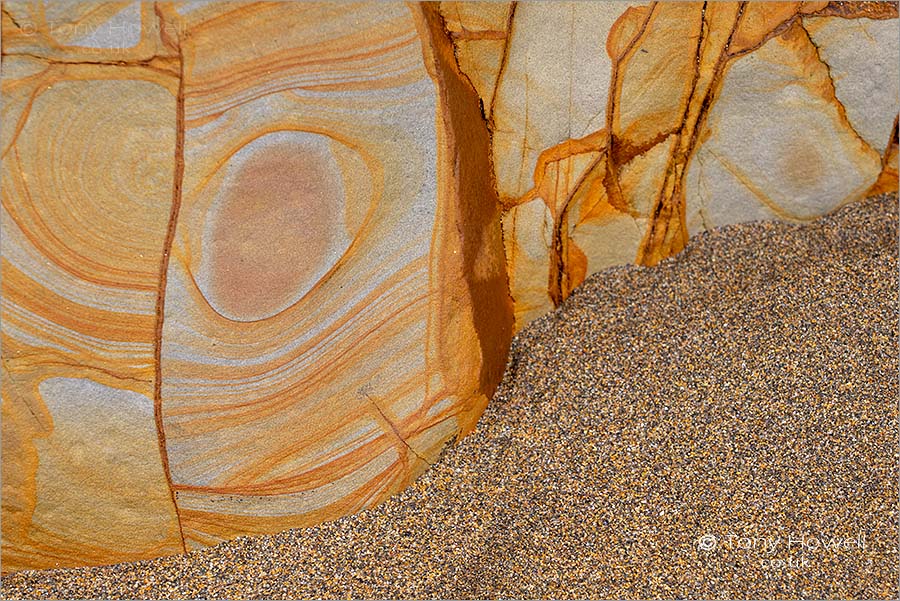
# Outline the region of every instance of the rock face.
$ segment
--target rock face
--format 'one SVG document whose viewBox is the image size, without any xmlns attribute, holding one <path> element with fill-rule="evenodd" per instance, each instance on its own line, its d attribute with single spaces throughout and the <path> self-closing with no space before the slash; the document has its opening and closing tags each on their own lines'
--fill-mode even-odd
<svg viewBox="0 0 900 601">
<path fill-rule="evenodd" d="M 403 488 L 435 459 L 449 439 L 471 430 L 500 378 L 512 332 L 498 205 L 491 183 L 488 128 L 480 117 L 476 95 L 459 72 L 435 8 L 389 4 L 215 4 L 209 5 L 106 6 L 91 47 L 58 51 L 57 28 L 39 6 L 9 4 L 4 7 L 3 274 L 3 569 L 128 561 L 188 549 L 238 535 L 313 524 L 372 505 Z M 126 53 L 112 49 L 115 18 L 138 30 L 140 42 Z"/>
<path fill-rule="evenodd" d="M 2 2 L 2 570 L 125 562 L 179 552 L 239 535 L 312 525 L 377 503 L 409 484 L 453 439 L 471 430 L 500 378 L 513 330 L 558 304 L 590 273 L 624 262 L 652 264 L 679 251 L 691 234 L 724 224 L 755 219 L 808 220 L 870 194 L 897 189 L 898 27 L 896 3 L 443 3 L 437 4 L 47 3 Z"/>
<path fill-rule="evenodd" d="M 860 2 L 670 3 L 552 2 L 491 5 L 489 13 L 470 3 L 441 3 L 462 69 L 477 88 L 493 133 L 492 154 L 498 193 L 504 207 L 503 228 L 517 328 L 556 306 L 589 274 L 614 265 L 634 262 L 650 265 L 681 250 L 690 234 L 725 224 L 762 218 L 804 222 L 872 193 L 896 189 L 896 121 L 898 110 L 898 28 L 896 3 Z"/>
</svg>

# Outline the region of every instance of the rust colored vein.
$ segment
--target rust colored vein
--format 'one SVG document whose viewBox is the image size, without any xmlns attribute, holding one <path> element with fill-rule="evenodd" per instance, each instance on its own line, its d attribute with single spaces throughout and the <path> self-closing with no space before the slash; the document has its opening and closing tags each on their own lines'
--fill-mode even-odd
<svg viewBox="0 0 900 601">
<path fill-rule="evenodd" d="M 898 18 L 898 3 L 895 1 L 857 1 L 853 2 L 839 1 L 828 2 L 826 7 L 811 14 L 818 16 L 832 16 L 851 19 L 863 17 L 873 19 L 887 19 Z"/>
<path fill-rule="evenodd" d="M 722 75 L 726 66 L 734 57 L 728 53 L 731 43 L 743 20 L 747 3 L 742 1 L 730 32 L 714 68 L 714 73 L 701 106 L 697 119 L 697 124 L 692 131 L 686 156 L 690 157 L 697 144 L 702 128 L 722 81 Z"/>
<path fill-rule="evenodd" d="M 426 60 L 440 91 L 439 132 L 446 133 L 446 154 L 439 154 L 439 214 L 446 216 L 439 231 L 438 252 L 430 254 L 437 269 L 433 272 L 442 291 L 435 312 L 429 318 L 438 327 L 429 334 L 436 357 L 428 359 L 428 370 L 433 366 L 467 396 L 462 402 L 465 417 L 458 423 L 460 438 L 470 432 L 501 379 L 512 336 L 514 318 L 502 239 L 500 203 L 491 173 L 492 142 L 478 95 L 468 79 L 463 76 L 456 61 L 452 41 L 446 36 L 440 15 L 433 5 L 423 2 L 420 23 Z M 477 341 L 481 352 L 467 358 L 447 349 L 447 340 L 456 338 Z M 472 307 L 471 322 L 451 328 L 462 307 Z"/>
<path fill-rule="evenodd" d="M 898 139 L 898 123 L 900 123 L 900 116 L 896 117 L 891 130 L 890 137 L 882 158 L 882 170 L 876 181 L 866 193 L 866 197 L 886 192 L 891 192 L 896 191 L 900 185 L 898 182 L 898 146 L 900 146 L 900 139 Z"/>
<path fill-rule="evenodd" d="M 694 63 L 695 67 L 691 84 L 691 90 L 686 102 L 675 144 L 668 162 L 667 172 L 650 218 L 650 223 L 638 253 L 638 263 L 652 265 L 659 261 L 667 251 L 666 246 L 673 220 L 673 213 L 680 209 L 683 213 L 683 207 L 672 206 L 678 203 L 680 173 L 678 169 L 683 137 L 689 125 L 689 117 L 700 80 L 703 50 L 709 33 L 710 25 L 707 19 L 708 2 L 701 7 L 700 17 L 701 23 L 696 45 Z M 687 237 L 682 216 L 679 225 L 681 240 L 677 242 L 680 247 L 684 246 Z M 669 183 L 670 177 L 672 181 L 671 187 Z"/>
<path fill-rule="evenodd" d="M 722 81 L 722 75 L 727 64 L 737 56 L 728 52 L 745 14 L 746 2 L 741 2 L 728 36 L 715 62 L 710 80 L 702 94 L 702 99 L 695 115 L 691 116 L 692 108 L 700 79 L 700 71 L 705 41 L 711 24 L 707 21 L 707 2 L 703 7 L 701 14 L 702 25 L 697 47 L 695 75 L 678 136 L 668 168 L 668 172 L 651 217 L 651 221 L 638 253 L 638 263 L 652 266 L 664 258 L 679 253 L 687 241 L 683 180 L 690 160 L 697 145 L 701 131 Z M 788 21 L 798 18 L 796 14 Z"/>
<path fill-rule="evenodd" d="M 510 7 L 507 19 L 506 35 L 499 67 L 496 78 L 489 107 L 485 109 L 489 131 L 493 131 L 494 127 L 493 116 L 498 90 L 505 71 L 508 60 L 510 46 L 512 38 L 512 29 L 518 2 L 513 2 Z"/>
<path fill-rule="evenodd" d="M 7 9 L 5 6 L 0 8 L 0 12 L 2 12 L 2 15 L 7 17 L 10 21 L 17 29 L 22 30 L 23 28 L 17 21 L 13 16 Z"/>
<path fill-rule="evenodd" d="M 242 69 L 236 69 L 214 78 L 218 83 L 214 85 L 205 80 L 197 80 L 198 91 L 188 94 L 193 98 L 221 94 L 230 94 L 229 90 L 235 87 L 243 87 L 249 77 L 255 73 L 276 71 L 287 72 L 300 68 L 307 68 L 315 66 L 327 66 L 337 71 L 338 64 L 377 58 L 417 43 L 414 33 L 410 32 L 406 37 L 393 40 L 388 43 L 335 57 L 318 55 L 298 57 L 295 49 L 286 50 L 280 57 L 267 60 L 260 59 L 252 63 L 244 64 Z"/>
<path fill-rule="evenodd" d="M 556 193 L 552 195 L 554 201 L 552 209 L 554 217 L 553 244 L 551 251 L 549 286 L 548 293 L 555 307 L 559 306 L 568 295 L 570 286 L 564 286 L 563 281 L 568 274 L 567 253 L 568 231 L 563 232 L 567 228 L 569 211 L 573 198 L 598 162 L 606 156 L 602 154 L 583 171 L 574 185 L 570 186 L 571 166 L 565 172 L 566 181 L 563 187 L 565 191 L 565 200 L 560 208 Z M 573 155 L 601 151 L 605 150 L 606 130 L 599 130 L 581 139 L 575 140 L 568 140 L 562 144 L 544 151 L 539 157 L 534 179 L 536 183 L 531 195 L 535 197 L 539 194 L 544 180 L 547 165 L 552 161 L 556 162 L 557 172 L 555 179 L 555 188 L 559 188 L 559 163 L 564 160 L 571 162 Z M 551 195 L 544 193 L 545 199 Z"/>
<path fill-rule="evenodd" d="M 612 31 L 607 41 L 607 50 L 610 54 L 612 61 L 609 92 L 607 100 L 606 129 L 609 134 L 607 138 L 604 158 L 607 162 L 607 167 L 604 174 L 604 185 L 610 205 L 622 209 L 628 206 L 622 197 L 618 176 L 619 167 L 614 161 L 617 142 L 613 134 L 615 122 L 616 106 L 617 99 L 621 99 L 621 85 L 620 70 L 625 60 L 644 36 L 657 9 L 657 3 L 653 1 L 647 10 L 642 23 L 639 29 L 621 52 L 615 55 L 610 44 L 612 36 Z"/>
<path fill-rule="evenodd" d="M 507 34 L 505 31 L 491 30 L 480 30 L 474 31 L 466 29 L 461 30 L 461 31 L 449 32 L 450 37 L 454 40 L 503 40 L 507 38 Z"/>
<path fill-rule="evenodd" d="M 896 154 L 896 150 L 900 141 L 900 121 L 900 115 L 897 115 L 893 124 L 889 138 L 889 141 L 884 152 L 882 159 L 882 164 L 886 167 L 889 165 L 892 154 Z"/>
<path fill-rule="evenodd" d="M 202 485 L 177 484 L 173 487 L 179 491 L 210 494 L 231 495 L 276 496 L 312 490 L 332 483 L 336 480 L 352 474 L 363 464 L 380 455 L 389 448 L 398 448 L 393 440 L 394 436 L 389 427 L 382 427 L 380 435 L 345 452 L 347 449 L 338 449 L 321 457 L 317 465 L 306 464 L 295 472 L 282 477 L 260 481 L 250 478 L 232 476 L 228 481 Z M 404 463 L 404 456 L 401 452 L 397 463 Z"/>
<path fill-rule="evenodd" d="M 176 101 L 176 138 L 174 158 L 175 167 L 174 172 L 172 202 L 160 266 L 156 310 L 156 328 L 154 342 L 154 416 L 161 460 L 176 515 L 183 552 L 187 553 L 184 531 L 172 479 L 168 456 L 162 413 L 162 385 L 161 358 L 167 277 L 170 255 L 182 198 L 182 183 L 184 171 L 184 58 L 179 39 L 177 45 L 179 64 L 179 80 Z M 156 11 L 164 31 L 164 19 L 157 5 Z"/>
<path fill-rule="evenodd" d="M 760 48 L 772 39 L 781 35 L 793 26 L 795 22 L 801 19 L 802 15 L 798 9 L 794 14 L 772 29 L 765 35 L 759 38 L 758 42 L 748 47 L 732 52 L 727 52 L 727 60 L 729 61 L 753 52 Z M 742 3 L 741 16 L 743 15 L 746 3 Z M 732 36 L 735 34 L 733 30 Z"/>
<path fill-rule="evenodd" d="M 235 420 L 239 423 L 246 423 L 241 418 L 260 419 L 270 416 L 295 402 L 295 398 L 288 393 L 301 391 L 305 388 L 316 386 L 323 380 L 328 381 L 330 374 L 344 368 L 353 359 L 353 355 L 370 336 L 374 338 L 378 330 L 405 312 L 416 308 L 428 296 L 420 295 L 387 315 L 376 323 L 362 335 L 356 345 L 338 352 L 332 357 L 322 357 L 323 369 L 301 379 L 293 381 L 289 386 L 276 392 L 234 404 L 211 406 L 204 405 L 174 408 L 170 411 L 170 417 L 179 417 L 195 415 L 215 415 L 217 428 L 231 427 L 230 423 Z"/>
<path fill-rule="evenodd" d="M 4 159 L 9 151 L 15 146 L 19 136 L 29 117 L 34 103 L 43 85 L 36 85 L 31 93 L 27 102 L 24 107 L 21 115 L 17 122 L 9 142 L 0 155 L 0 159 Z M 52 69 L 52 65 L 48 65 L 48 68 L 34 76 L 37 78 L 45 78 Z M 0 64 L 2 64 L 2 57 L 0 57 Z"/>
<path fill-rule="evenodd" d="M 557 307 L 568 297 L 574 287 L 581 283 L 577 276 L 571 275 L 571 265 L 569 259 L 570 254 L 568 244 L 570 243 L 569 232 L 563 229 L 568 227 L 570 210 L 575 196 L 586 182 L 596 165 L 605 159 L 605 151 L 581 174 L 576 182 L 568 192 L 555 224 L 554 241 L 557 254 L 555 263 L 557 268 L 556 291 L 560 300 L 557 301 L 551 297 Z M 606 134 L 605 130 L 599 130 L 596 134 Z"/>
<path fill-rule="evenodd" d="M 25 225 L 19 210 L 4 197 L 3 205 L 26 239 L 40 252 L 47 257 L 59 268 L 82 280 L 106 287 L 146 291 L 150 291 L 154 288 L 149 285 L 142 285 L 138 282 L 127 281 L 127 276 L 133 273 L 127 269 L 119 269 L 103 265 L 89 259 L 82 259 L 82 262 L 98 271 L 104 270 L 116 274 L 119 278 L 104 278 L 93 275 L 84 269 L 77 268 L 78 256 L 47 224 L 38 211 L 29 212 L 34 224 L 31 229 Z M 19 185 L 20 191 L 27 201 L 23 210 L 37 206 L 24 180 L 18 147 L 10 146 L 17 169 L 13 173 L 14 182 Z M 73 260 L 67 261 L 58 261 L 52 258 L 60 253 Z M 69 315 L 81 314 L 85 310 L 79 310 Z M 30 232 L 33 227 L 38 233 Z M 48 245 L 45 241 L 54 243 Z"/>
<path fill-rule="evenodd" d="M 381 440 L 393 437 L 382 424 L 380 436 L 366 443 L 370 435 L 368 431 L 358 434 L 344 446 L 333 449 L 313 458 L 297 468 L 293 474 L 275 478 L 269 474 L 272 470 L 297 457 L 319 441 L 339 436 L 341 431 L 358 423 L 363 416 L 354 411 L 336 419 L 319 434 L 313 433 L 298 434 L 296 439 L 266 454 L 262 454 L 254 460 L 242 464 L 240 472 L 231 476 L 221 484 L 235 490 L 276 490 L 292 492 L 294 484 L 301 489 L 309 488 L 309 483 L 318 482 L 317 487 L 348 475 L 373 458 L 382 454 L 384 450 Z M 412 414 L 395 424 L 398 431 L 411 432 L 410 438 L 432 427 L 438 421 L 426 422 L 421 415 Z M 408 382 L 383 391 L 382 398 L 398 398 L 412 392 L 416 385 Z M 241 439 L 221 447 L 222 452 L 239 452 L 247 444 Z M 399 459 L 408 466 L 407 455 L 401 451 Z M 363 394 L 364 386 L 357 391 L 357 395 Z M 175 484 L 176 489 L 182 490 L 182 485 Z M 397 448 L 392 439 L 388 444 Z"/>
<path fill-rule="evenodd" d="M 534 186 L 519 198 L 509 199 L 503 205 L 504 211 L 540 197 L 548 200 L 549 191 L 545 189 L 545 181 L 547 177 L 547 169 L 551 164 L 570 159 L 574 156 L 596 152 L 601 152 L 605 150 L 607 133 L 604 128 L 580 138 L 566 140 L 561 143 L 543 150 L 538 157 L 533 174 Z M 590 166 L 588 170 L 597 162 L 595 161 Z"/>
<path fill-rule="evenodd" d="M 836 108 L 843 124 L 849 131 L 852 131 L 860 143 L 866 146 L 870 146 L 857 130 L 849 118 L 844 104 L 837 96 L 835 80 L 832 72 L 832 68 L 822 56 L 821 49 L 815 42 L 809 32 L 803 24 L 802 20 L 797 19 L 797 28 L 802 34 L 814 50 L 816 57 L 823 67 L 828 76 L 827 80 L 830 85 L 830 89 L 828 90 L 829 100 Z"/>
<path fill-rule="evenodd" d="M 175 68 L 172 57 L 156 55 L 145 59 L 123 60 L 91 60 L 56 58 L 28 52 L 6 52 L 0 51 L 0 57 L 23 57 L 43 61 L 52 65 L 77 65 L 110 66 L 144 67 L 163 74 L 172 75 Z"/>
<path fill-rule="evenodd" d="M 573 196 L 569 195 L 560 214 L 556 216 L 553 233 L 553 245 L 551 249 L 552 254 L 550 262 L 552 270 L 548 292 L 555 309 L 559 307 L 567 295 L 563 285 L 563 279 L 567 268 L 564 244 L 564 238 L 568 240 L 568 230 L 564 235 L 563 231 L 567 224 L 568 207 Z"/>
<path fill-rule="evenodd" d="M 414 454 L 417 458 L 430 465 L 430 463 L 413 448 L 402 435 L 394 423 L 385 413 L 381 407 L 371 395 L 367 392 L 363 391 L 362 393 L 378 413 L 382 419 L 389 427 L 397 439 L 399 441 Z"/>
</svg>

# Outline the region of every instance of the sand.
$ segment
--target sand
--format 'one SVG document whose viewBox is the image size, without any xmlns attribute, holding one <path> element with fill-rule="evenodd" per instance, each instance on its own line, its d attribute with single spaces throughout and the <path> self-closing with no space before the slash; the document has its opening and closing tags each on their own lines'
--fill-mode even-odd
<svg viewBox="0 0 900 601">
<path fill-rule="evenodd" d="M 234 541 L 183 556 L 100 568 L 19 573 L 3 578 L 3 596 L 34 598 L 384 598 L 550 597 L 555 598 L 896 598 L 898 594 L 898 296 L 897 199 L 893 196 L 856 203 L 810 225 L 744 224 L 697 236 L 684 253 L 653 268 L 621 267 L 592 276 L 558 311 L 535 322 L 516 338 L 504 383 L 473 434 L 454 447 L 410 489 L 380 507 L 315 528 Z"/>
</svg>

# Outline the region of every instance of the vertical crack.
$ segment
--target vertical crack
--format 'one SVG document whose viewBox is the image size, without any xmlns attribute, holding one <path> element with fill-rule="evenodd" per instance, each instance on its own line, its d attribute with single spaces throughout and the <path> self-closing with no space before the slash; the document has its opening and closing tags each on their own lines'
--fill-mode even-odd
<svg viewBox="0 0 900 601">
<path fill-rule="evenodd" d="M 830 89 L 828 91 L 833 99 L 834 104 L 842 121 L 858 140 L 862 144 L 876 152 L 866 140 L 860 134 L 850 120 L 846 107 L 837 95 L 835 80 L 831 67 L 824 58 L 820 47 L 813 39 L 811 34 L 804 25 L 801 19 L 797 19 L 796 24 L 814 50 L 815 55 L 820 64 L 825 68 Z"/>
<path fill-rule="evenodd" d="M 887 145 L 886 145 L 885 150 L 882 156 L 882 165 L 884 169 L 890 167 L 889 162 L 893 147 L 898 145 L 898 138 L 900 138 L 900 130 L 898 130 L 898 126 L 900 126 L 900 114 L 895 119 L 891 129 Z"/>
<path fill-rule="evenodd" d="M 517 2 L 512 2 L 510 6 L 507 18 L 506 37 L 503 48 L 500 63 L 490 101 L 490 105 L 486 107 L 484 112 L 489 124 L 489 129 L 493 132 L 493 115 L 498 91 L 507 65 L 512 35 L 512 31 L 514 19 L 517 7 Z"/>
<path fill-rule="evenodd" d="M 623 198 L 619 182 L 619 174 L 620 162 L 618 158 L 619 150 L 619 141 L 616 134 L 616 119 L 623 82 L 624 74 L 620 72 L 624 68 L 626 59 L 644 38 L 657 12 L 658 2 L 652 2 L 649 7 L 639 28 L 617 56 L 611 56 L 611 70 L 606 112 L 606 131 L 608 132 L 604 158 L 606 165 L 603 177 L 603 183 L 609 203 L 614 207 L 622 211 L 627 211 L 628 207 Z"/>
<path fill-rule="evenodd" d="M 185 539 L 180 512 L 172 479 L 168 455 L 162 412 L 162 371 L 161 367 L 162 337 L 164 321 L 168 266 L 181 204 L 184 167 L 184 57 L 181 46 L 180 35 L 176 35 L 176 43 L 167 37 L 165 21 L 157 3 L 155 8 L 159 21 L 162 41 L 177 51 L 178 67 L 178 87 L 176 99 L 176 133 L 172 201 L 159 272 L 159 283 L 156 306 L 156 329 L 154 341 L 154 365 L 155 369 L 154 388 L 154 416 L 161 459 L 170 494 L 176 515 L 183 552 L 187 552 Z"/>
<path fill-rule="evenodd" d="M 733 39 L 744 17 L 747 2 L 742 2 L 739 6 L 729 33 L 712 69 L 712 74 L 700 101 L 696 114 L 691 120 L 690 112 L 698 93 L 702 57 L 710 26 L 706 15 L 707 3 L 704 3 L 701 13 L 701 28 L 695 55 L 696 67 L 691 90 L 665 178 L 650 219 L 650 224 L 639 251 L 638 262 L 651 266 L 663 258 L 680 252 L 686 242 L 687 232 L 683 194 L 684 179 L 691 158 L 697 148 L 699 137 L 715 99 L 725 67 L 736 55 L 728 54 Z M 676 234 L 671 232 L 673 226 L 678 226 L 681 240 L 674 239 Z"/>
</svg>

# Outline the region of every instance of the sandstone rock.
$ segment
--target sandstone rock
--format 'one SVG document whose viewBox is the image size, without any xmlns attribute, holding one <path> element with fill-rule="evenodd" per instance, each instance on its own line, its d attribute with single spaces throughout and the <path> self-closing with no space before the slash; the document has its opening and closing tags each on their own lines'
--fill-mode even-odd
<svg viewBox="0 0 900 601">
<path fill-rule="evenodd" d="M 444 21 L 444 26 L 453 40 L 456 59 L 462 72 L 470 79 L 478 94 L 487 117 L 489 117 L 498 78 L 506 56 L 507 37 L 511 18 L 515 9 L 515 3 L 507 2 L 453 1 L 455 2 L 440 2 L 440 11 Z"/>
<path fill-rule="evenodd" d="M 857 134 L 880 155 L 886 151 L 891 135 L 891 125 L 897 117 L 897 99 L 900 94 L 900 81 L 897 76 L 897 60 L 900 55 L 900 41 L 896 20 L 876 20 L 867 18 L 843 19 L 810 16 L 802 21 L 821 60 L 827 67 L 835 89 L 835 96 L 846 114 L 847 121 Z"/>
<path fill-rule="evenodd" d="M 136 50 L 101 49 L 86 62 L 84 48 L 71 48 L 34 6 L 10 6 L 4 14 L 4 93 L 10 100 L 3 122 L 16 128 L 4 142 L 3 195 L 3 569 L 128 561 L 188 549 L 234 536 L 317 523 L 381 501 L 416 477 L 452 438 L 470 431 L 501 376 L 512 328 L 496 195 L 491 186 L 488 133 L 475 92 L 460 74 L 435 7 L 288 3 L 215 5 L 156 5 L 152 20 L 158 43 L 140 42 L 161 52 L 149 59 Z M 66 14 L 74 20 L 109 18 L 89 39 L 115 43 L 111 21 L 124 12 L 105 5 L 98 16 L 78 5 Z"/>
<path fill-rule="evenodd" d="M 705 141 L 698 150 L 687 179 L 687 222 L 691 232 L 737 222 L 759 219 L 810 220 L 846 202 L 862 198 L 877 178 L 882 168 L 880 155 L 855 132 L 836 98 L 828 67 L 820 61 L 815 47 L 800 22 L 796 22 L 781 35 L 770 40 L 757 50 L 736 60 L 726 74 L 716 104 L 712 107 L 702 136 Z M 767 107 L 766 119 L 759 119 L 759 106 Z"/>
<path fill-rule="evenodd" d="M 4 58 L 4 69 L 12 62 L 16 79 L 3 79 L 4 93 L 28 95 L 28 102 L 4 114 L 4 125 L 16 128 L 4 142 L 2 236 L 3 455 L 2 490 L 3 569 L 106 563 L 181 551 L 182 546 L 175 506 L 166 480 L 154 418 L 156 308 L 160 262 L 172 197 L 176 135 L 173 117 L 176 105 L 174 77 L 149 73 L 145 68 L 64 66 L 47 63 L 38 71 L 32 59 Z"/>
<path fill-rule="evenodd" d="M 517 328 L 557 305 L 589 274 L 618 263 L 636 262 L 650 265 L 679 251 L 694 231 L 760 217 L 805 221 L 872 192 L 896 189 L 895 162 L 888 143 L 897 114 L 897 6 L 880 3 L 818 2 L 613 4 L 552 2 L 516 5 L 513 9 L 497 89 L 485 114 L 491 118 L 495 177 L 504 212 L 505 243 Z"/>
<path fill-rule="evenodd" d="M 590 273 L 624 263 L 653 264 L 680 251 L 691 234 L 723 224 L 762 218 L 806 221 L 865 195 L 897 189 L 898 49 L 896 3 L 848 2 L 685 3 L 593 2 L 391 4 L 67 2 L 2 2 L 2 486 L 2 570 L 110 563 L 180 552 L 233 537 L 319 523 L 377 503 L 408 485 L 454 438 L 471 430 L 501 376 L 512 332 L 562 302 Z"/>
</svg>

